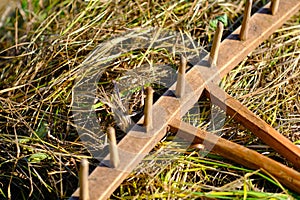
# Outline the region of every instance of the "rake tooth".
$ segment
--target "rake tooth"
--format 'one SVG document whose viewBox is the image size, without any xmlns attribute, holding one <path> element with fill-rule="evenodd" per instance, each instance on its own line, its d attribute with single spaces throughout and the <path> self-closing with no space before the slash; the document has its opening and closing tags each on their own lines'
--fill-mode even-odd
<svg viewBox="0 0 300 200">
<path fill-rule="evenodd" d="M 117 168 L 120 162 L 119 157 L 117 146 L 115 130 L 113 127 L 108 127 L 107 130 L 107 132 L 109 140 L 110 159 L 110 161 L 111 167 L 116 168 Z"/>
<path fill-rule="evenodd" d="M 146 99 L 144 113 L 144 126 L 146 127 L 146 131 L 149 132 L 153 127 L 153 118 L 152 113 L 153 97 L 153 91 L 152 87 L 147 87 L 146 90 Z"/>
<path fill-rule="evenodd" d="M 85 158 L 81 160 L 80 167 L 79 181 L 80 187 L 80 194 L 79 199 L 82 200 L 89 200 L 89 195 L 88 178 L 89 164 L 87 158 L 86 160 Z"/>
<path fill-rule="evenodd" d="M 202 94 L 205 89 L 203 86 L 209 79 L 199 78 L 199 68 L 207 68 L 206 61 L 190 69 L 186 75 L 185 80 L 192 87 L 192 92 L 180 92 L 176 89 L 177 93 L 183 93 L 186 101 L 179 103 L 178 99 L 171 97 L 168 92 L 157 101 L 157 108 L 163 107 L 166 111 L 163 116 L 165 120 L 157 127 L 151 133 L 150 137 L 136 137 L 145 134 L 139 126 L 134 126 L 122 140 L 118 145 L 119 148 L 131 153 L 126 158 L 126 163 L 120 162 L 119 169 L 109 168 L 105 166 L 98 166 L 89 177 L 89 187 L 92 192 L 89 194 L 91 199 L 108 199 L 111 195 L 129 174 L 130 171 L 141 162 L 142 158 L 155 147 L 156 143 L 164 137 L 169 126 L 178 130 L 184 128 L 191 131 L 180 131 L 178 136 L 185 134 L 188 140 L 197 138 L 201 141 L 211 139 L 206 133 L 200 130 L 194 131 L 196 128 L 180 121 L 178 116 L 192 107 Z M 286 20 L 300 10 L 300 0 L 291 0 L 281 1 L 276 16 L 266 15 L 265 12 L 257 12 L 252 18 L 253 23 L 258 28 L 248 29 L 252 4 L 252 0 L 249 0 L 245 9 L 245 14 L 242 27 L 234 32 L 220 44 L 220 50 L 214 43 L 212 49 L 211 58 L 205 57 L 205 61 L 212 58 L 211 62 L 219 63 L 217 67 L 219 74 L 223 77 L 236 66 L 251 52 L 285 22 Z M 213 145 L 217 141 L 213 149 L 217 151 L 225 157 L 233 158 L 242 164 L 251 164 L 250 166 L 264 169 L 264 165 L 270 169 L 270 165 L 266 164 L 264 159 L 259 160 L 255 158 L 262 156 L 249 156 L 249 149 L 244 150 L 245 156 L 241 156 L 240 151 L 235 148 L 238 144 L 233 144 L 219 137 L 218 140 L 212 140 Z M 146 100 L 144 112 L 144 119 L 139 120 L 138 124 L 143 123 L 148 132 L 153 126 L 152 120 L 153 116 L 160 118 L 162 113 L 161 109 L 154 109 L 152 112 L 153 96 L 153 89 L 150 87 L 146 89 Z M 285 167 L 290 173 L 284 173 L 279 167 L 274 170 L 280 182 L 286 180 L 285 185 L 296 192 L 300 193 L 300 186 L 299 173 L 292 169 Z M 261 10 L 270 9 L 273 7 L 272 14 L 276 11 L 276 5 L 279 1 L 272 0 L 272 6 L 268 5 L 264 6 Z M 70 199 L 78 199 L 79 195 L 82 200 L 81 188 L 76 190 Z M 235 105 L 234 113 L 234 117 L 241 116 L 241 107 Z M 222 102 L 228 108 L 229 98 L 225 98 Z M 244 111 L 244 118 L 250 121 L 249 113 Z M 264 125 L 257 128 L 263 129 L 269 132 L 269 127 Z M 242 43 L 235 38 L 238 33 L 241 40 L 248 40 Z M 287 142 L 280 140 L 276 141 L 286 147 Z M 223 151 L 222 147 L 227 146 L 229 150 Z M 206 70 L 211 74 L 216 74 L 211 70 Z M 104 160 L 114 160 L 107 156 Z M 221 94 L 214 88 L 215 94 Z M 282 151 L 281 146 L 276 150 Z M 296 152 L 294 147 L 291 152 Z M 172 89 L 177 86 L 171 85 Z M 204 135 L 203 140 L 199 137 Z M 214 100 L 218 100 L 216 95 Z M 253 132 L 256 131 L 254 125 Z M 250 163 L 249 158 L 253 158 Z M 294 159 L 298 163 L 299 159 Z M 82 184 L 80 179 L 80 185 L 88 185 Z"/>
<path fill-rule="evenodd" d="M 219 50 L 220 46 L 223 33 L 224 27 L 223 23 L 222 22 L 218 22 L 217 31 L 216 29 L 216 34 L 215 34 L 212 46 L 209 59 L 211 65 L 215 65 L 216 67 L 218 58 Z"/>
<path fill-rule="evenodd" d="M 185 77 L 186 73 L 187 59 L 186 60 L 185 56 L 181 55 L 180 65 L 179 68 L 178 72 L 176 88 L 175 95 L 179 98 L 183 97 L 185 90 L 184 91 L 185 85 Z"/>
<path fill-rule="evenodd" d="M 271 3 L 271 11 L 272 15 L 275 15 L 277 13 L 279 5 L 280 0 L 272 0 Z"/>
<path fill-rule="evenodd" d="M 252 3 L 254 2 L 251 0 L 247 0 L 246 4 L 245 11 L 242 24 L 240 34 L 240 39 L 243 41 L 247 40 L 248 37 L 249 23 L 251 15 Z"/>
</svg>

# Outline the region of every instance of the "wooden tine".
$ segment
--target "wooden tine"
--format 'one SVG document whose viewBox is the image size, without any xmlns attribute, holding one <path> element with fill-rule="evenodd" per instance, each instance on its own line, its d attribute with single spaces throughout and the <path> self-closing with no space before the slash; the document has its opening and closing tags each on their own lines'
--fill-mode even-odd
<svg viewBox="0 0 300 200">
<path fill-rule="evenodd" d="M 153 127 L 153 118 L 152 114 L 153 98 L 153 91 L 152 87 L 147 87 L 146 90 L 146 99 L 144 113 L 144 126 L 146 127 L 146 131 L 149 132 Z"/>
<path fill-rule="evenodd" d="M 286 1 L 281 1 L 280 8 L 278 11 L 278 17 L 274 17 L 263 12 L 258 12 L 252 17 L 259 29 L 250 29 L 253 41 L 239 42 L 235 37 L 241 30 L 236 31 L 221 43 L 220 52 L 218 57 L 219 69 L 221 77 L 227 74 L 232 68 L 236 66 L 251 52 L 272 33 L 277 29 L 289 18 L 296 13 L 297 13 L 300 7 L 300 0 L 290 0 Z M 192 67 L 186 75 L 186 80 L 194 91 L 189 93 L 185 92 L 185 99 L 190 100 L 185 103 L 179 103 L 178 99 L 170 97 L 169 93 L 163 96 L 157 101 L 157 105 L 164 108 L 167 111 L 165 115 L 166 123 L 178 116 L 178 113 L 184 113 L 183 111 L 190 109 L 202 94 L 204 81 L 199 78 L 198 67 Z M 119 170 L 102 166 L 98 166 L 91 174 L 89 178 L 89 190 L 94 192 L 89 194 L 91 199 L 108 199 L 115 190 L 128 176 L 130 172 L 126 170 Z M 163 124 L 162 128 L 158 128 L 150 137 L 136 137 L 136 130 L 130 130 L 126 136 L 118 143 L 118 147 L 126 151 L 133 152 L 135 156 L 130 160 L 125 160 L 130 163 L 130 169 L 137 165 L 146 153 L 151 151 L 155 146 L 165 135 L 166 128 Z M 71 200 L 79 198 L 79 189 L 73 193 Z M 295 174 L 290 174 L 288 178 L 292 180 L 299 175 Z M 228 157 L 235 154 L 228 150 Z M 298 189 L 298 193 L 300 187 L 291 185 L 291 187 Z M 269 9 L 269 4 L 261 9 Z M 263 163 L 265 157 L 263 159 L 255 161 Z M 138 123 L 139 124 L 144 123 L 142 118 Z M 233 51 L 228 52 L 228 48 Z M 144 134 L 141 129 L 140 134 Z M 120 166 L 124 163 L 121 161 Z M 152 112 L 156 112 L 155 108 Z M 107 156 L 106 160 L 110 160 Z M 176 87 L 174 84 L 172 88 Z M 282 12 L 286 10 L 288 12 Z M 240 151 L 236 153 L 238 155 Z M 243 160 L 241 157 L 241 163 Z"/>
<path fill-rule="evenodd" d="M 247 40 L 248 36 L 249 28 L 249 23 L 251 16 L 251 12 L 253 1 L 251 0 L 247 0 L 246 3 L 245 11 L 242 24 L 240 32 L 240 39 L 243 41 Z"/>
<path fill-rule="evenodd" d="M 185 90 L 184 91 L 185 87 L 185 78 L 186 72 L 187 60 L 184 55 L 181 55 L 180 60 L 180 65 L 178 71 L 177 81 L 175 93 L 176 97 L 180 98 L 183 97 Z"/>
<path fill-rule="evenodd" d="M 271 3 L 271 11 L 272 15 L 275 15 L 277 13 L 279 6 L 279 4 L 280 0 L 272 0 Z"/>
<path fill-rule="evenodd" d="M 111 167 L 116 168 L 117 168 L 120 162 L 118 150 L 116 138 L 115 129 L 112 127 L 108 127 L 107 130 L 107 132 L 109 140 L 110 159 L 110 161 Z"/>
<path fill-rule="evenodd" d="M 236 121 L 240 122 L 245 127 L 271 147 L 283 156 L 297 168 L 300 169 L 300 148 L 295 145 L 288 139 L 282 135 L 278 132 L 272 127 L 253 113 L 239 102 L 229 95 L 219 87 L 211 84 L 208 89 L 204 93 L 207 97 L 212 99 L 212 103 L 218 106 L 222 109 L 226 111 L 226 113 L 233 117 Z"/>
<path fill-rule="evenodd" d="M 177 119 L 173 119 L 169 125 L 172 132 L 177 132 L 177 136 L 187 140 L 187 141 L 191 141 L 191 139 L 194 139 L 194 144 L 202 143 L 209 147 L 213 152 L 217 153 L 226 158 L 232 160 L 236 162 L 252 169 L 263 169 L 272 175 L 283 184 L 296 192 L 300 193 L 300 173 L 286 166 L 267 157 L 262 155 L 257 152 L 217 136 L 204 130 L 199 129 L 185 122 L 181 121 Z"/>
<path fill-rule="evenodd" d="M 80 165 L 79 182 L 80 193 L 79 198 L 81 200 L 89 200 L 89 191 L 88 182 L 89 168 L 89 164 L 87 159 L 82 159 Z"/>
<path fill-rule="evenodd" d="M 212 46 L 209 59 L 211 65 L 215 65 L 216 67 L 217 63 L 217 62 L 219 51 L 220 46 L 223 33 L 224 27 L 224 26 L 222 22 L 218 22 L 218 24 L 215 35 L 214 37 Z"/>
</svg>

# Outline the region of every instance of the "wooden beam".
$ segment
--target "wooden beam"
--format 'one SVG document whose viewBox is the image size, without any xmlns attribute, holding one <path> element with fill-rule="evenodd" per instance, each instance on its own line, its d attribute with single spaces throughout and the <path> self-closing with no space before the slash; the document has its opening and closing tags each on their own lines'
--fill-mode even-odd
<svg viewBox="0 0 300 200">
<path fill-rule="evenodd" d="M 252 169 L 263 169 L 275 177 L 278 181 L 296 192 L 300 193 L 300 173 L 284 165 L 273 160 L 254 151 L 237 144 L 224 139 L 217 136 L 213 134 L 197 128 L 189 124 L 176 119 L 175 119 L 170 123 L 171 131 L 177 131 L 177 136 L 190 141 L 194 138 L 194 143 L 204 143 L 214 152 L 228 159 L 243 165 Z"/>
<path fill-rule="evenodd" d="M 255 49 L 258 45 L 264 41 L 275 31 L 283 25 L 283 23 L 300 10 L 300 0 L 280 0 L 278 8 L 276 15 L 271 15 L 270 6 L 271 2 L 266 5 L 253 15 L 251 17 L 249 21 L 249 25 L 248 36 L 247 40 L 241 42 L 239 38 L 240 28 L 237 29 L 223 41 L 221 46 L 218 60 L 217 65 L 220 72 L 221 78 L 225 75 L 241 62 L 245 57 Z"/>
<path fill-rule="evenodd" d="M 228 114 L 233 117 L 233 119 L 241 123 L 254 134 L 275 150 L 284 157 L 296 167 L 300 170 L 300 148 L 295 145 L 287 138 L 282 135 L 273 128 L 263 120 L 250 111 L 247 107 L 243 106 L 240 102 L 236 100 L 216 85 L 210 85 L 208 88 L 209 91 L 204 93 L 207 97 L 211 98 L 212 102 L 224 110 Z"/>
<path fill-rule="evenodd" d="M 198 100 L 204 89 L 205 84 L 203 82 L 197 68 L 192 68 L 187 74 L 185 80 L 185 95 L 179 98 L 176 98 L 175 94 L 176 83 L 153 105 L 152 110 L 153 116 L 160 116 L 158 117 L 154 117 L 152 122 L 153 126 L 152 130 L 146 131 L 146 127 L 143 127 L 144 117 L 139 120 L 139 121 L 118 144 L 118 152 L 120 161 L 118 167 L 114 168 L 108 168 L 110 161 L 110 155 L 107 156 L 102 163 L 107 166 L 99 166 L 89 176 L 89 192 L 91 200 L 98 199 L 107 199 L 129 174 L 156 145 L 164 136 L 166 134 L 169 122 L 175 118 L 179 118 L 187 112 Z M 77 199 L 79 194 L 78 188 L 71 198 L 72 199 Z"/>
<path fill-rule="evenodd" d="M 118 167 L 114 169 L 102 166 L 96 168 L 89 177 L 89 181 L 90 199 L 107 199 L 122 182 L 134 168 L 161 139 L 165 135 L 167 127 L 171 120 L 178 118 L 186 113 L 198 100 L 204 89 L 205 81 L 209 81 L 217 77 L 222 77 L 240 62 L 262 42 L 267 38 L 287 20 L 287 19 L 298 11 L 300 7 L 300 0 L 291 0 L 287 1 L 280 1 L 279 9 L 276 15 L 267 14 L 270 6 L 270 4 L 267 5 L 251 18 L 250 22 L 249 37 L 246 41 L 241 42 L 238 38 L 239 29 L 222 42 L 220 46 L 217 65 L 219 70 L 215 71 L 209 68 L 208 61 L 208 57 L 206 57 L 203 66 L 195 66 L 190 70 L 186 74 L 185 94 L 183 98 L 177 99 L 174 94 L 176 83 L 153 105 L 153 128 L 148 134 L 142 126 L 143 122 L 143 118 L 128 132 L 127 136 L 122 139 L 118 145 L 118 150 L 120 157 L 120 163 Z M 77 199 L 79 195 L 79 189 L 72 195 L 71 199 Z M 205 69 L 205 74 L 199 72 L 199 68 Z M 109 154 L 105 161 L 109 162 Z"/>
</svg>

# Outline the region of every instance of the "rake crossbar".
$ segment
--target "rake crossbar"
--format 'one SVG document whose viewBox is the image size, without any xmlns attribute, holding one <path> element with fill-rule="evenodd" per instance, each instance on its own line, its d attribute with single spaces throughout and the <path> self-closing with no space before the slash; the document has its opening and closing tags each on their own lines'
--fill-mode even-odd
<svg viewBox="0 0 300 200">
<path fill-rule="evenodd" d="M 238 39 L 240 30 L 240 27 L 237 29 L 223 41 L 220 47 L 220 51 L 217 64 L 222 78 L 224 76 L 235 67 L 251 52 L 260 44 L 264 41 L 274 32 L 282 26 L 285 21 L 286 21 L 296 13 L 300 10 L 300 0 L 280 0 L 279 8 L 276 15 L 271 15 L 270 7 L 270 3 L 265 6 L 252 16 L 249 22 L 250 23 L 248 35 L 249 38 L 245 41 L 241 41 Z"/>
<path fill-rule="evenodd" d="M 212 148 L 211 150 L 216 153 L 228 159 L 253 169 L 263 169 L 275 177 L 279 181 L 286 186 L 290 188 L 299 193 L 300 193 L 300 173 L 280 163 L 273 160 L 254 151 L 242 146 L 219 137 L 213 134 L 195 127 L 187 123 L 181 121 L 175 118 L 170 124 L 171 132 L 177 132 L 177 136 L 181 138 L 189 140 L 194 139 L 194 144 L 200 143 L 202 144 L 205 140 L 205 146 L 208 146 Z"/>
<path fill-rule="evenodd" d="M 142 126 L 143 122 L 143 118 L 138 122 L 118 144 L 118 148 L 120 159 L 120 165 L 116 168 L 111 168 L 104 166 L 98 166 L 89 176 L 89 192 L 91 200 L 98 199 L 107 199 L 130 173 L 165 135 L 168 127 L 172 120 L 178 119 L 186 113 L 198 100 L 204 89 L 207 80 L 205 76 L 199 72 L 199 68 L 195 66 L 186 74 L 186 84 L 184 97 L 179 99 L 173 96 L 173 92 L 176 87 L 176 82 L 153 106 L 153 129 L 146 133 L 145 128 Z M 249 39 L 242 42 L 237 39 L 238 29 L 222 42 L 220 46 L 217 64 L 217 71 L 221 77 L 225 75 L 239 63 L 261 43 L 273 33 L 277 29 L 290 17 L 296 13 L 300 7 L 300 0 L 281 0 L 278 11 L 275 15 L 271 15 L 269 10 L 270 2 L 251 17 L 250 22 Z M 78 188 L 70 199 L 79 199 L 79 190 Z M 109 154 L 105 159 L 104 163 L 109 163 Z M 213 80 L 215 77 L 208 77 L 209 80 Z M 209 61 L 208 56 L 204 60 Z M 207 69 L 207 64 L 203 68 Z M 291 185 L 290 189 L 295 189 Z"/>
<path fill-rule="evenodd" d="M 153 129 L 146 133 L 146 129 L 143 125 L 144 118 L 141 119 L 127 134 L 118 144 L 118 148 L 120 161 L 118 168 L 109 168 L 105 166 L 99 166 L 90 174 L 89 179 L 90 199 L 105 199 L 109 198 L 111 194 L 122 182 L 129 174 L 155 146 L 165 135 L 167 131 L 168 125 L 173 118 L 178 118 L 182 115 L 197 102 L 204 89 L 205 84 L 203 83 L 197 68 L 193 68 L 187 73 L 186 82 L 190 82 L 190 87 L 184 89 L 186 92 L 183 98 L 180 99 L 176 98 L 171 90 L 175 90 L 175 84 L 161 97 L 158 100 L 153 106 L 153 116 L 159 116 L 159 118 L 155 117 L 153 119 Z M 109 154 L 102 163 L 109 166 Z M 78 197 L 78 190 L 73 194 L 73 198 Z M 187 109 L 184 112 L 183 109 Z"/>
</svg>

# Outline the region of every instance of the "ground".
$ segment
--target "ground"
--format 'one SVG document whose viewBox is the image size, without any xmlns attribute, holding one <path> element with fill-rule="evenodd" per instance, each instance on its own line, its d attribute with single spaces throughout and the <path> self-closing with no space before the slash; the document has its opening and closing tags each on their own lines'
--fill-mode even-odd
<svg viewBox="0 0 300 200">
<path fill-rule="evenodd" d="M 98 45 L 128 31 L 138 28 L 158 27 L 170 30 L 187 33 L 202 47 L 209 53 L 217 21 L 222 21 L 225 26 L 224 38 L 240 25 L 245 2 L 241 0 L 219 1 L 158 1 L 126 0 L 122 1 L 44 0 L 23 0 L 18 4 L 10 1 L 7 5 L 14 8 L 11 14 L 6 16 L 0 31 L 0 187 L 0 199 L 61 199 L 68 198 L 78 186 L 79 161 L 83 158 L 89 158 L 91 172 L 98 163 L 84 143 L 78 136 L 78 122 L 74 116 L 73 91 L 76 81 L 82 74 L 81 68 L 83 63 Z M 115 199 L 128 199 L 137 198 L 194 199 L 206 197 L 236 199 L 244 198 L 285 199 L 300 198 L 296 194 L 279 185 L 273 178 L 259 171 L 253 171 L 214 154 L 209 154 L 204 157 L 200 155 L 198 150 L 183 148 L 180 142 L 172 141 L 171 135 L 162 141 L 144 161 L 120 186 L 110 198 Z M 220 86 L 281 133 L 298 145 L 300 140 L 300 70 L 299 66 L 300 50 L 300 12 L 286 23 L 246 58 L 220 82 Z M 114 86 L 113 80 L 117 81 L 127 72 L 139 65 L 153 63 L 170 64 L 176 70 L 179 63 L 179 57 L 161 49 L 152 49 L 144 60 L 145 48 L 118 56 L 105 70 L 98 82 L 99 99 L 104 101 L 95 102 L 101 130 L 110 125 L 116 127 L 119 140 L 124 134 L 115 119 L 114 107 L 109 102 Z M 246 146 L 288 165 L 286 161 L 239 124 L 224 117 L 223 137 L 242 145 Z M 209 128 L 210 105 L 206 98 L 201 98 L 197 107 L 202 113 L 196 116 L 191 112 L 184 117 L 185 121 L 204 129 Z M 141 88 L 134 88 L 131 100 L 131 114 L 138 113 L 142 110 L 142 95 Z M 253 12 L 269 1 L 254 1 Z M 156 84 L 149 83 L 158 91 L 165 91 Z M 158 155 L 163 151 L 164 161 Z M 5 12 L 1 7 L 0 12 Z"/>
</svg>

